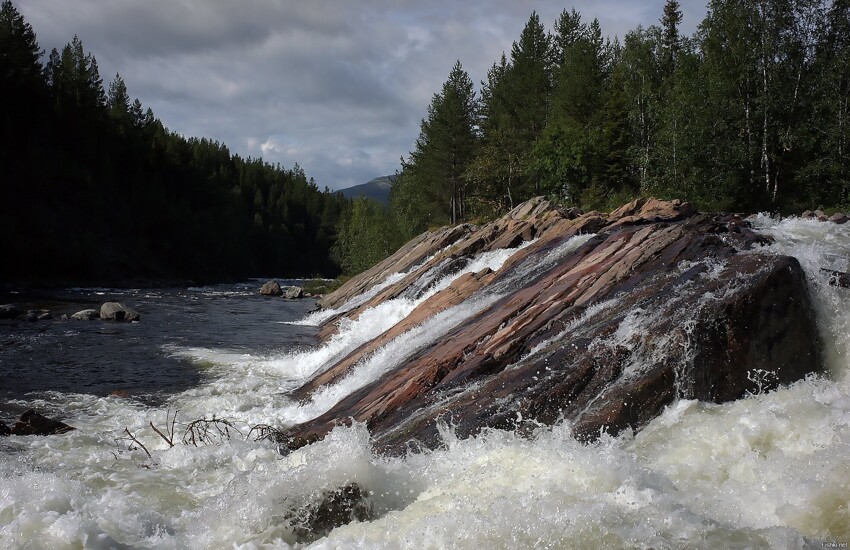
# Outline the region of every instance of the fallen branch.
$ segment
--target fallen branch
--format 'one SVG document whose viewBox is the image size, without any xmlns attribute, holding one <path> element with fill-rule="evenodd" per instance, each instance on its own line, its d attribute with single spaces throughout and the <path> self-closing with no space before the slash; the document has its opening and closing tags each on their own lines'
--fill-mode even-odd
<svg viewBox="0 0 850 550">
<path fill-rule="evenodd" d="M 214 415 L 212 419 L 202 418 L 191 422 L 187 427 L 182 439 L 184 444 L 190 444 L 194 446 L 220 443 L 231 438 L 231 431 L 243 436 L 245 435 L 239 430 L 227 419 L 217 419 Z"/>
<path fill-rule="evenodd" d="M 139 448 L 145 452 L 149 459 L 152 459 L 152 456 L 145 446 L 139 441 L 135 437 L 129 430 L 127 427 L 124 431 L 126 433 L 130 440 L 136 444 Z M 128 450 L 136 450 L 132 446 Z"/>
<path fill-rule="evenodd" d="M 252 427 L 248 433 L 246 439 L 253 437 L 254 441 L 272 440 L 277 441 L 282 434 L 280 430 L 272 426 L 265 424 L 259 424 Z"/>
<path fill-rule="evenodd" d="M 174 440 L 174 430 L 176 422 L 177 412 L 176 410 L 172 419 L 171 417 L 171 423 L 168 429 L 168 437 L 164 434 L 154 425 L 152 421 L 149 422 L 150 426 L 162 439 L 166 441 L 170 448 L 174 447 L 173 438 Z M 171 412 L 167 411 L 166 422 L 168 425 L 169 419 L 170 413 Z"/>
</svg>

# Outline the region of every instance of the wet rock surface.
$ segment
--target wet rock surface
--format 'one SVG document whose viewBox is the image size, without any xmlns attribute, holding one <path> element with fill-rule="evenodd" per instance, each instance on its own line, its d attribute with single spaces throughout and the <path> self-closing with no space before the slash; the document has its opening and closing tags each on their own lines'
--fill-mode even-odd
<svg viewBox="0 0 850 550">
<path fill-rule="evenodd" d="M 53 435 L 66 433 L 76 429 L 64 423 L 53 419 L 48 418 L 33 410 L 26 410 L 20 417 L 13 427 L 10 428 L 0 423 L 0 435 L 15 435 L 19 436 L 32 435 Z"/>
<path fill-rule="evenodd" d="M 770 242 L 737 216 L 712 216 L 696 213 L 687 203 L 640 199 L 608 214 L 565 211 L 537 198 L 484 227 L 462 226 L 421 235 L 388 260 L 355 278 L 322 301 L 325 306 L 341 309 L 321 330 L 327 339 L 340 319 L 358 317 L 364 309 L 405 293 L 422 292 L 422 287 L 484 251 L 531 243 L 515 252 L 496 272 L 467 273 L 423 302 L 394 327 L 325 368 L 294 393 L 304 401 L 321 387 L 336 383 L 371 354 L 413 326 L 465 300 L 489 296 L 488 305 L 438 339 L 419 347 L 378 379 L 349 394 L 323 415 L 287 430 L 282 442 L 292 449 L 322 438 L 338 423 L 366 422 L 378 451 L 396 455 L 412 448 L 439 446 L 438 421 L 450 423 L 459 437 L 468 437 L 485 428 L 529 430 L 567 420 L 580 440 L 642 427 L 677 398 L 724 402 L 777 387 L 822 369 L 819 338 L 804 274 L 796 259 L 759 252 L 761 246 Z M 357 306 L 345 310 L 345 303 L 398 271 L 406 275 Z M 581 242 L 572 238 L 593 232 Z"/>
<path fill-rule="evenodd" d="M 309 543 L 326 536 L 335 528 L 356 521 L 367 521 L 373 519 L 373 511 L 366 493 L 354 482 L 337 489 L 323 493 L 319 501 L 301 506 L 286 514 L 286 518 L 291 524 L 297 543 Z"/>
</svg>

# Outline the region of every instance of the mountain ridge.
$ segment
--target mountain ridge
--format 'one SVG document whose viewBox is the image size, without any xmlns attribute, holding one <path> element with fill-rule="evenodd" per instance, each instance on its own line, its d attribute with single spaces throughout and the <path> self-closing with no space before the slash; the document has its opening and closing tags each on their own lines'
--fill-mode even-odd
<svg viewBox="0 0 850 550">
<path fill-rule="evenodd" d="M 377 177 L 365 183 L 338 190 L 338 192 L 343 194 L 347 198 L 351 199 L 362 196 L 376 200 L 386 205 L 389 205 L 389 196 L 391 185 L 396 175 L 386 175 Z"/>
</svg>

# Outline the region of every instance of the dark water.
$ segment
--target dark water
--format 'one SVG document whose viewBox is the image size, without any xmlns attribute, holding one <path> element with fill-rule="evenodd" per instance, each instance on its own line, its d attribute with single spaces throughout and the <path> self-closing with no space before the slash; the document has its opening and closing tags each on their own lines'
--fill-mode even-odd
<svg viewBox="0 0 850 550">
<path fill-rule="evenodd" d="M 313 299 L 290 301 L 260 296 L 258 290 L 263 280 L 243 283 L 192 288 L 144 289 L 72 289 L 0 296 L 0 303 L 17 303 L 21 309 L 49 309 L 55 320 L 32 322 L 0 320 L 0 420 L 13 418 L 23 406 L 20 402 L 38 398 L 49 392 L 78 393 L 105 396 L 116 390 L 126 391 L 134 398 L 152 404 L 160 402 L 169 395 L 198 385 L 204 376 L 189 359 L 173 354 L 176 348 L 194 347 L 267 352 L 312 343 L 316 328 L 283 323 L 301 318 L 316 306 Z M 58 320 L 62 314 L 70 315 L 85 308 L 97 308 L 105 301 L 120 301 L 139 311 L 142 321 L 135 323 L 100 321 Z"/>
</svg>

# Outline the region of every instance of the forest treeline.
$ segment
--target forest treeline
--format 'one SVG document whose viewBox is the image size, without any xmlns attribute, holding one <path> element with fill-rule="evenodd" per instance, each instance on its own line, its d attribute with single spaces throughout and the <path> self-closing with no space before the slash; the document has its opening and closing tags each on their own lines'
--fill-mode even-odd
<svg viewBox="0 0 850 550">
<path fill-rule="evenodd" d="M 338 251 L 343 264 L 350 272 L 363 270 L 424 229 L 445 224 L 488 219 L 533 196 L 545 195 L 566 205 L 606 211 L 638 196 L 687 199 L 705 211 L 799 211 L 815 207 L 847 207 L 850 203 L 850 0 L 710 0 L 707 14 L 692 37 L 679 33 L 682 15 L 678 1 L 667 0 L 657 25 L 633 29 L 621 40 L 605 38 L 597 20 L 585 21 L 576 10 L 564 10 L 548 33 L 536 13 L 532 13 L 517 42 L 491 66 L 478 92 L 459 60 L 429 106 L 418 138 L 395 180 L 388 209 L 361 199 L 343 216 Z"/>
<path fill-rule="evenodd" d="M 224 144 L 206 139 L 187 138 L 170 131 L 137 99 L 132 101 L 119 74 L 105 88 L 94 56 L 86 52 L 77 36 L 63 48 L 44 57 L 34 31 L 9 0 L 0 5 L 0 129 L 0 282 L 47 284 L 174 280 L 217 281 L 264 274 L 289 276 L 336 275 L 340 267 L 330 256 L 341 212 L 352 207 L 341 195 L 320 190 L 298 165 L 287 168 L 232 154 Z"/>
<path fill-rule="evenodd" d="M 605 211 L 637 196 L 687 199 L 703 210 L 798 212 L 808 207 L 850 207 L 850 104 L 850 0 L 710 0 L 706 16 L 691 37 L 679 33 L 682 16 L 677 0 L 667 0 L 657 25 L 633 29 L 620 40 L 605 37 L 597 20 L 587 21 L 576 10 L 563 10 L 549 31 L 533 12 L 518 39 L 490 68 L 477 89 L 459 60 L 432 99 L 413 148 L 393 180 L 389 208 L 368 199 L 345 200 L 340 194 L 323 191 L 297 165 L 290 168 L 232 154 L 223 143 L 171 133 L 138 99 L 132 100 L 119 74 L 105 88 L 94 56 L 85 51 L 79 37 L 44 57 L 33 30 L 9 0 L 0 3 L 0 200 L 0 282 L 42 283 L 180 279 L 212 281 L 262 274 L 301 276 L 363 271 L 423 230 L 440 225 L 491 219 L 532 196 L 544 195 L 565 205 Z"/>
</svg>

